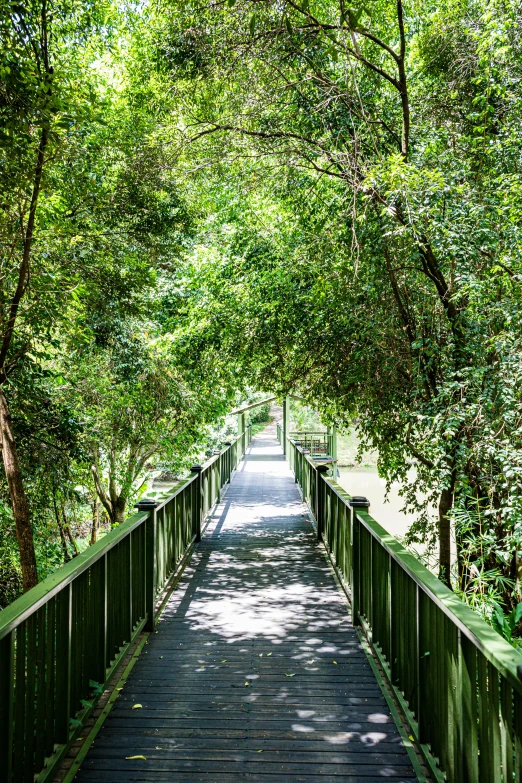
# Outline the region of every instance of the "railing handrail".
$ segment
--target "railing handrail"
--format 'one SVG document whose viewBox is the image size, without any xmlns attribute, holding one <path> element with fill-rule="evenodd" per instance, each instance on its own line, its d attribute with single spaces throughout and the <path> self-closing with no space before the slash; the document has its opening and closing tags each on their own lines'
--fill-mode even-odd
<svg viewBox="0 0 522 783">
<path fill-rule="evenodd" d="M 313 467 L 317 464 L 325 464 L 325 462 L 337 462 L 333 457 L 321 457 L 319 460 L 313 456 L 307 451 L 305 452 L 302 447 L 298 445 L 292 438 L 289 438 L 294 445 L 294 446 Z"/>
<path fill-rule="evenodd" d="M 302 429 L 304 430 L 292 430 L 289 432 L 289 436 L 300 434 L 307 435 L 328 435 L 327 430 L 306 430 Z"/>
<path fill-rule="evenodd" d="M 230 415 L 239 415 L 244 413 L 254 408 L 262 406 L 262 405 L 276 401 L 276 396 L 272 396 L 268 398 L 260 401 L 251 403 L 243 407 L 235 409 L 231 411 Z"/>
<path fill-rule="evenodd" d="M 352 619 L 378 659 L 389 689 L 393 692 L 419 749 L 435 779 L 454 781 L 519 781 L 522 765 L 522 656 L 477 613 L 446 586 L 394 537 L 389 533 L 333 479 L 326 476 L 320 461 L 315 461 L 288 435 L 285 443 L 290 465 L 316 522 L 317 538 L 323 543 L 338 576 L 351 601 Z"/>
<path fill-rule="evenodd" d="M 0 611 L 0 640 L 13 630 L 31 614 L 36 611 L 61 590 L 91 566 L 147 519 L 148 511 L 142 511 L 130 515 L 122 524 L 110 531 L 102 538 L 68 562 L 62 565 L 31 589 Z M 195 481 L 198 477 L 194 475 L 182 480 L 174 492 L 160 498 L 156 511 L 161 509 L 170 502 L 185 489 L 187 485 Z M 211 466 L 221 455 L 214 455 L 202 465 L 204 470 Z M 231 441 L 232 446 L 241 439 L 242 433 Z"/>
<path fill-rule="evenodd" d="M 392 535 L 387 531 L 366 511 L 360 509 L 354 510 L 360 522 L 388 553 L 408 574 L 415 582 L 480 650 L 485 657 L 503 674 L 522 695 L 522 683 L 518 676 L 518 667 L 522 667 L 522 654 L 513 647 L 470 607 L 445 585 Z M 320 474 L 322 478 L 342 502 L 349 506 L 350 495 L 332 478 Z M 295 447 L 314 468 L 316 462 L 297 445 L 293 439 L 289 438 Z"/>
<path fill-rule="evenodd" d="M 479 649 L 482 653 L 522 695 L 522 683 L 518 677 L 517 670 L 522 664 L 522 654 L 497 633 L 486 621 L 443 583 L 393 536 L 365 511 L 361 509 L 353 510 L 360 522 L 388 553 L 408 574 L 414 581 Z M 335 481 L 323 475 L 323 480 L 327 482 L 340 499 L 345 500 L 339 492 Z"/>
<path fill-rule="evenodd" d="M 75 579 L 116 545 L 138 526 L 146 520 L 148 512 L 133 513 L 127 520 L 70 561 L 64 564 L 30 590 L 16 599 L 6 607 L 0 611 L 0 639 L 7 635 L 31 614 L 36 611 L 62 589 Z"/>
</svg>

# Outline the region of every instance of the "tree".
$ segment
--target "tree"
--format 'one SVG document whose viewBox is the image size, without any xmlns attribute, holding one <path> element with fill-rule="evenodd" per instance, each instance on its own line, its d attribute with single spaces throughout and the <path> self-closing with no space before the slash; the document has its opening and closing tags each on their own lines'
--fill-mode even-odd
<svg viewBox="0 0 522 783">
<path fill-rule="evenodd" d="M 297 388 L 305 397 L 342 421 L 357 411 L 367 437 L 380 448 L 380 470 L 390 479 L 405 476 L 409 465 L 415 463 L 420 481 L 439 497 L 438 530 L 440 577 L 450 584 L 450 540 L 456 519 L 459 588 L 473 592 L 476 572 L 494 573 L 500 599 L 508 605 L 516 598 L 520 505 L 518 434 L 520 402 L 506 378 L 506 368 L 517 374 L 519 299 L 518 293 L 520 201 L 515 183 L 521 136 L 518 132 L 519 36 L 514 23 L 516 7 L 451 4 L 433 11 L 414 4 L 405 9 L 401 2 L 380 2 L 356 11 L 336 2 L 280 3 L 257 1 L 196 10 L 176 4 L 150 24 L 164 81 L 171 84 L 179 106 L 170 142 L 184 136 L 188 149 L 186 168 L 208 170 L 211 164 L 232 190 L 234 186 L 255 205 L 257 238 L 246 248 L 233 247 L 206 281 L 216 300 L 211 345 L 220 326 L 244 370 L 281 391 Z M 278 201 L 296 226 L 292 245 L 285 245 L 289 231 L 260 273 L 256 251 L 269 241 L 273 204 Z M 320 230 L 322 220 L 331 232 L 323 249 L 311 232 Z M 228 227 L 215 220 L 211 229 L 222 243 Z M 253 311 L 272 313 L 271 330 Z M 304 318 L 293 303 L 296 292 Z M 195 280 L 197 302 L 204 297 Z M 413 535 L 430 533 L 418 526 Z"/>
<path fill-rule="evenodd" d="M 56 309 L 47 294 L 53 286 L 51 270 L 55 266 L 39 236 L 42 194 L 46 189 L 56 160 L 67 156 L 76 140 L 75 125 L 85 112 L 85 90 L 90 87 L 81 71 L 94 54 L 91 45 L 97 30 L 102 24 L 108 34 L 105 4 L 96 3 L 87 8 L 80 3 L 69 4 L 66 8 L 43 0 L 23 4 L 9 3 L 3 4 L 0 16 L 1 54 L 0 122 L 2 129 L 0 138 L 2 159 L 1 187 L 2 195 L 0 230 L 2 246 L 2 287 L 0 295 L 0 437 L 4 464 L 16 526 L 24 586 L 26 590 L 36 584 L 38 577 L 29 507 L 22 479 L 20 463 L 5 389 L 13 373 L 36 340 L 44 338 Z M 53 199 L 47 201 L 47 211 L 60 211 Z M 34 251 L 35 242 L 39 242 L 36 257 Z M 46 300 L 42 307 L 42 294 Z"/>
<path fill-rule="evenodd" d="M 0 59 L 0 151 L 3 157 L 0 172 L 2 199 L 0 219 L 2 286 L 0 293 L 0 439 L 20 551 L 24 590 L 34 585 L 39 577 L 27 487 L 24 483 L 25 457 L 20 454 L 10 409 L 27 361 L 52 366 L 62 344 L 69 344 L 69 319 L 75 324 L 75 338 L 84 345 L 110 308 L 136 314 L 142 299 L 135 292 L 154 285 L 156 261 L 169 265 L 185 234 L 189 219 L 170 177 L 162 175 L 161 150 L 152 150 L 146 139 L 151 118 L 131 107 L 131 98 L 125 91 L 124 69 L 115 42 L 126 35 L 126 21 L 108 2 L 58 4 L 46 0 L 21 6 L 7 3 L 0 14 L 0 27 L 3 44 Z M 74 313 L 88 302 L 98 307 L 81 329 Z"/>
</svg>

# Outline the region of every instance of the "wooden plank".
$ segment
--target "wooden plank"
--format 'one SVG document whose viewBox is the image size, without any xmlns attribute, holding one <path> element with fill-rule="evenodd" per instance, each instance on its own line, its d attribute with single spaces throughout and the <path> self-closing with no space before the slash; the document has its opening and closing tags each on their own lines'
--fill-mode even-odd
<svg viewBox="0 0 522 783">
<path fill-rule="evenodd" d="M 387 730 L 391 736 L 395 736 L 396 729 L 391 718 L 387 716 L 379 720 L 363 721 L 357 719 L 353 721 L 322 718 L 315 720 L 290 718 L 273 713 L 267 717 L 248 717 L 238 713 L 224 721 L 223 717 L 216 712 L 212 717 L 202 717 L 200 713 L 194 712 L 170 718 L 160 718 L 156 715 L 132 718 L 108 718 L 108 724 L 115 727 L 119 726 L 123 730 L 143 728 L 169 729 L 177 733 L 178 729 L 188 728 L 195 729 L 207 729 L 220 728 L 224 723 L 223 729 L 242 728 L 247 726 L 250 731 L 287 731 L 299 729 L 303 732 L 316 732 L 320 727 L 323 731 L 338 732 L 346 732 L 357 731 L 379 735 Z"/>
<path fill-rule="evenodd" d="M 374 739 L 367 737 L 361 729 L 349 731 L 347 725 L 345 731 L 338 733 L 332 737 L 331 731 L 319 724 L 313 732 L 301 732 L 298 726 L 286 730 L 266 724 L 261 730 L 252 727 L 252 723 L 248 722 L 248 730 L 245 721 L 240 721 L 238 726 L 234 728 L 227 722 L 220 721 L 212 727 L 198 725 L 194 726 L 184 725 L 177 729 L 175 736 L 176 740 L 191 738 L 213 738 L 234 739 L 234 741 L 251 740 L 255 742 L 263 740 L 271 740 L 299 742 L 307 741 L 322 742 L 338 745 L 354 743 L 364 743 L 365 751 L 377 744 L 380 748 L 383 744 L 388 743 L 402 747 L 400 737 L 393 727 L 383 726 L 378 728 L 378 736 Z M 102 731 L 99 736 L 104 736 L 105 732 L 116 738 L 117 743 L 123 736 L 135 736 L 173 739 L 169 728 L 154 726 L 153 722 L 149 721 L 148 726 L 144 728 L 128 721 L 113 720 L 109 717 Z M 120 726 L 125 726 L 125 732 L 121 731 Z"/>
<path fill-rule="evenodd" d="M 117 779 L 114 771 L 89 770 L 84 772 L 79 780 L 83 780 L 87 783 L 135 783 L 136 779 L 143 783 L 173 783 L 172 774 L 168 772 L 156 771 L 140 771 L 138 777 L 135 771 L 126 769 L 117 772 Z M 236 783 L 240 780 L 246 783 L 257 783 L 265 777 L 257 773 L 251 774 L 241 771 L 240 778 L 237 768 L 230 772 L 185 772 L 176 774 L 175 783 Z M 265 780 L 280 783 L 326 783 L 328 778 L 321 774 L 311 774 L 307 772 L 303 774 L 290 774 L 272 773 L 266 776 Z M 414 772 L 410 774 L 390 775 L 385 778 L 372 770 L 368 770 L 368 775 L 363 776 L 358 772 L 343 775 L 342 780 L 355 782 L 362 780 L 366 783 L 381 783 L 387 779 L 394 781 L 418 780 Z"/>
<path fill-rule="evenodd" d="M 291 744 L 285 749 L 263 749 L 263 759 L 258 758 L 259 749 L 253 748 L 239 750 L 230 745 L 228 749 L 218 748 L 198 747 L 190 749 L 184 748 L 175 749 L 158 745 L 148 747 L 146 760 L 156 759 L 161 763 L 181 761 L 233 761 L 242 763 L 247 761 L 267 763 L 276 762 L 287 764 L 293 764 L 298 756 L 300 763 L 312 764 L 373 765 L 380 764 L 405 766 L 408 757 L 406 752 L 401 753 L 395 752 L 382 754 L 378 752 L 370 756 L 360 752 L 346 750 L 342 752 L 336 751 L 317 750 L 296 754 Z M 121 747 L 102 747 L 97 742 L 91 753 L 91 758 L 122 759 Z M 140 742 L 135 740 L 127 754 L 134 752 L 143 754 L 143 750 Z"/>
<path fill-rule="evenodd" d="M 269 780 L 275 783 L 323 783 L 330 778 L 348 781 L 416 780 L 410 760 L 351 622 L 345 605 L 304 514 L 295 483 L 275 444 L 256 447 L 254 440 L 253 454 L 234 475 L 228 494 L 205 533 L 202 542 L 114 706 L 78 774 L 78 783 L 125 783 L 129 781 L 235 783 Z M 146 760 L 126 758 L 144 755 Z"/>
<path fill-rule="evenodd" d="M 378 774 L 382 771 L 383 763 L 349 764 L 305 763 L 296 761 L 289 763 L 276 763 L 268 762 L 257 759 L 242 764 L 250 774 L 262 775 L 299 774 L 307 773 L 329 777 L 357 775 L 361 777 Z M 163 760 L 152 758 L 141 760 L 123 759 L 125 770 L 144 771 L 151 771 L 156 774 L 163 770 L 169 773 L 175 773 L 187 770 L 214 773 L 218 768 L 217 761 L 204 759 L 194 760 Z M 95 768 L 99 771 L 108 770 L 119 771 L 122 760 L 121 755 L 118 759 L 102 758 L 95 758 L 91 753 L 85 763 L 85 769 Z M 386 778 L 401 777 L 409 772 L 411 768 L 407 763 L 403 765 L 391 765 Z M 220 764 L 222 771 L 236 771 L 241 774 L 242 770 L 237 761 Z"/>
<path fill-rule="evenodd" d="M 179 736 L 175 739 L 164 736 L 158 741 L 158 735 L 148 735 L 142 732 L 135 734 L 129 731 L 122 735 L 118 730 L 104 728 L 97 737 L 95 745 L 97 749 L 107 748 L 112 752 L 117 741 L 118 748 L 140 745 L 143 749 L 160 747 L 164 749 L 192 749 L 199 748 L 204 751 L 216 749 L 221 750 L 228 748 L 234 749 L 257 750 L 261 748 L 272 750 L 283 750 L 303 753 L 320 752 L 339 752 L 345 750 L 351 753 L 361 753 L 367 755 L 368 743 L 355 734 L 350 737 L 340 738 L 333 744 L 327 739 L 299 739 L 297 734 L 268 737 L 252 737 L 246 734 L 223 732 L 219 735 L 204 732 L 199 736 L 192 736 L 190 732 L 182 732 L 185 736 Z M 377 752 L 403 755 L 407 751 L 396 742 L 389 742 L 379 739 Z"/>
</svg>

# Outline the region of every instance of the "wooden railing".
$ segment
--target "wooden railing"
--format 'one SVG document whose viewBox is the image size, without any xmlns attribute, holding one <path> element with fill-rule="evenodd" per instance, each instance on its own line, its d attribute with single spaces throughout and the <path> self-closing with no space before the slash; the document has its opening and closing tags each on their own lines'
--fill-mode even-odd
<svg viewBox="0 0 522 783">
<path fill-rule="evenodd" d="M 130 516 L 125 522 L 0 612 L 0 783 L 33 783 L 36 775 L 39 783 L 48 779 L 73 740 L 80 735 L 84 722 L 113 674 L 139 635 L 154 628 L 159 601 L 170 581 L 180 570 L 200 537 L 207 516 L 217 502 L 252 437 L 251 425 L 203 466 L 194 466 L 192 475 L 164 499 L 139 503 L 138 512 Z"/>
<path fill-rule="evenodd" d="M 388 533 L 334 481 L 324 476 L 325 466 L 312 460 L 292 439 L 287 438 L 287 457 L 316 524 L 318 537 L 326 548 L 339 579 L 350 599 L 354 625 L 360 628 L 376 655 L 434 777 L 452 783 L 510 783 L 522 781 L 522 656 Z"/>
<path fill-rule="evenodd" d="M 294 441 L 304 449 L 312 454 L 324 454 L 335 458 L 335 435 L 329 430 L 301 430 L 297 431 L 289 431 L 287 437 Z M 283 447 L 283 428 L 280 423 L 276 423 L 276 428 L 278 440 Z"/>
</svg>

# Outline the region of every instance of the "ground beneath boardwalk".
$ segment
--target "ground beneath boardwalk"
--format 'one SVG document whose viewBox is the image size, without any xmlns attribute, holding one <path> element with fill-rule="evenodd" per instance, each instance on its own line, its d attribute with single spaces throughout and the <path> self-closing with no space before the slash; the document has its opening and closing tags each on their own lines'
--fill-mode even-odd
<svg viewBox="0 0 522 783">
<path fill-rule="evenodd" d="M 81 783 L 110 783 L 138 781 L 161 783 L 240 783 L 244 781 L 288 783 L 318 783 L 329 778 L 341 781 L 410 781 L 416 777 L 383 697 L 348 616 L 347 609 L 307 518 L 291 473 L 271 429 L 255 437 L 182 580 L 167 605 L 157 631 L 151 637 L 76 778 Z"/>
</svg>

